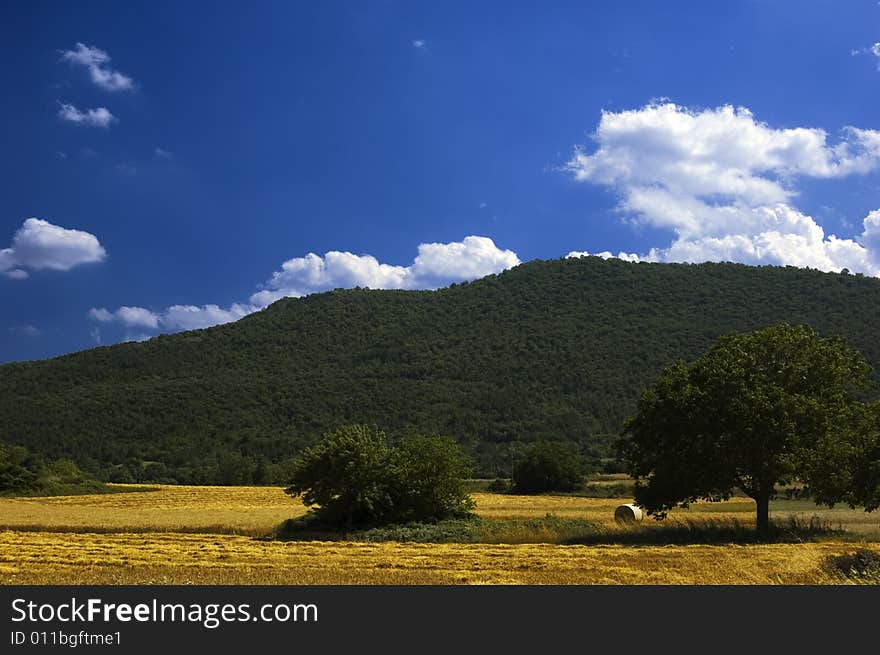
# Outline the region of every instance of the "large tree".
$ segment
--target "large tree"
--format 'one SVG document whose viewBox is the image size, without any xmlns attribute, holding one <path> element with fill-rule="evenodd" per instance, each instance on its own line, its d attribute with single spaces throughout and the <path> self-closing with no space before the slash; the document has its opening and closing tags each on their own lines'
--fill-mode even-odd
<svg viewBox="0 0 880 655">
<path fill-rule="evenodd" d="M 877 455 L 877 410 L 859 400 L 859 393 L 871 385 L 871 370 L 863 357 L 838 337 L 823 338 L 809 327 L 784 324 L 750 333 L 732 333 L 719 338 L 704 355 L 692 363 L 677 362 L 664 371 L 654 385 L 641 395 L 636 414 L 624 423 L 623 456 L 636 480 L 636 502 L 661 519 L 669 509 L 702 499 L 715 501 L 727 499 L 737 487 L 757 502 L 757 529 L 762 532 L 769 530 L 769 501 L 774 497 L 776 485 L 799 481 L 813 498 L 825 504 L 843 503 L 877 506 L 876 469 L 869 460 Z"/>
</svg>

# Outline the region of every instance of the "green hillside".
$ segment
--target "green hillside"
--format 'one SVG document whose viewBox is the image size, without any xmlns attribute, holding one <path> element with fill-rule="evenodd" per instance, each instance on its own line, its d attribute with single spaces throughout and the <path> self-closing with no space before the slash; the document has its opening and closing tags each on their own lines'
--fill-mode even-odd
<svg viewBox="0 0 880 655">
<path fill-rule="evenodd" d="M 529 262 L 496 276 L 436 291 L 343 290 L 280 301 L 233 324 L 86 351 L 45 361 L 0 366 L 0 439 L 51 457 L 68 457 L 107 480 L 238 483 L 284 478 L 282 462 L 329 429 L 348 422 L 375 423 L 395 437 L 420 430 L 455 436 L 471 451 L 483 475 L 507 470 L 526 442 L 540 438 L 577 441 L 586 459 L 596 461 L 609 454 L 608 446 L 642 389 L 676 358 L 693 359 L 724 331 L 755 329 L 783 321 L 810 324 L 823 335 L 842 334 L 877 367 L 880 361 L 880 280 L 849 274 L 831 274 L 791 267 L 752 267 L 735 264 L 639 264 L 593 258 Z"/>
</svg>

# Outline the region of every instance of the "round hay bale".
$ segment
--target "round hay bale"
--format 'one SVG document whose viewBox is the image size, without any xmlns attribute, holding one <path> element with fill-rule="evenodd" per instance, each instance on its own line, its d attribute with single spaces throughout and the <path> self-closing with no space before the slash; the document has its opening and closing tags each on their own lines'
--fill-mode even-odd
<svg viewBox="0 0 880 655">
<path fill-rule="evenodd" d="M 644 515 L 643 511 L 637 506 L 633 504 L 625 504 L 619 506 L 615 509 L 614 516 L 617 523 L 622 524 L 630 524 L 641 521 Z"/>
</svg>

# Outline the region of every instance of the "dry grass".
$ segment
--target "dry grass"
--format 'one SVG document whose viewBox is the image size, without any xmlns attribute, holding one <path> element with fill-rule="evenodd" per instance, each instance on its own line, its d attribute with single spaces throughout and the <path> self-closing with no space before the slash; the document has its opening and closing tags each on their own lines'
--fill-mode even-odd
<svg viewBox="0 0 880 655">
<path fill-rule="evenodd" d="M 5 531 L 0 534 L 0 581 L 6 584 L 530 584 L 828 584 L 842 581 L 824 568 L 825 558 L 852 551 L 851 544 L 827 543 L 814 544 L 650 546 L 590 546 L 366 543 L 342 542 L 277 542 L 230 535 L 156 534 L 64 534 Z M 880 546 L 871 546 L 880 556 Z"/>
<path fill-rule="evenodd" d="M 825 567 L 826 558 L 851 552 L 855 544 L 839 542 L 733 545 L 659 545 L 445 544 L 334 542 L 283 542 L 253 538 L 270 533 L 283 520 L 304 514 L 307 509 L 275 487 L 166 487 L 150 492 L 67 497 L 0 499 L 0 582 L 10 584 L 604 584 L 827 584 L 844 581 Z M 536 497 L 476 494 L 477 512 L 485 518 L 516 519 L 555 517 L 587 520 L 606 531 L 618 530 L 611 515 L 621 500 L 542 496 Z M 741 498 L 726 503 L 697 505 L 670 515 L 671 526 L 703 521 L 753 522 L 754 506 Z M 824 517 L 867 535 L 880 533 L 879 516 L 837 509 Z M 825 512 L 800 501 L 784 501 L 774 506 L 779 519 L 796 512 L 802 519 Z M 859 544 L 880 554 L 880 543 Z M 659 529 L 650 519 L 641 529 Z"/>
<path fill-rule="evenodd" d="M 151 485 L 156 491 L 91 495 L 19 498 L 0 498 L 0 529 L 75 532 L 183 532 L 234 534 L 257 536 L 267 534 L 283 520 L 305 514 L 306 508 L 276 487 L 237 487 L 161 486 Z"/>
<path fill-rule="evenodd" d="M 157 486 L 155 491 L 91 495 L 20 498 L 0 498 L 0 529 L 73 532 L 181 532 L 235 534 L 253 536 L 268 535 L 284 520 L 303 515 L 307 508 L 277 487 L 233 487 Z M 584 519 L 609 529 L 614 527 L 613 509 L 627 500 L 560 496 L 523 496 L 476 493 L 477 514 L 485 518 L 508 519 L 544 518 L 548 513 L 561 518 Z M 772 504 L 773 517 L 785 519 L 792 514 L 807 522 L 814 517 L 852 532 L 880 535 L 880 512 L 868 514 L 860 510 L 818 508 L 807 501 L 778 501 Z M 673 525 L 705 520 L 749 523 L 754 521 L 754 504 L 750 499 L 735 498 L 721 503 L 697 503 L 688 510 L 673 510 L 664 525 Z"/>
</svg>

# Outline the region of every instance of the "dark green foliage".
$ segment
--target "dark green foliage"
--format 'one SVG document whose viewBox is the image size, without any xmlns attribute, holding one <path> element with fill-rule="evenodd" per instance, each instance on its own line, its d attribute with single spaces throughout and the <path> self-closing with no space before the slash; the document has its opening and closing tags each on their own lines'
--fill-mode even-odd
<svg viewBox="0 0 880 655">
<path fill-rule="evenodd" d="M 89 473 L 123 482 L 151 482 L 150 474 L 182 483 L 286 482 L 291 459 L 337 425 L 361 422 L 381 424 L 395 438 L 410 433 L 451 435 L 473 457 L 480 477 L 507 477 L 528 444 L 557 437 L 577 443 L 586 461 L 596 464 L 612 455 L 610 447 L 624 418 L 634 412 L 639 395 L 672 361 L 696 359 L 722 333 L 757 329 L 782 322 L 811 324 L 821 335 L 842 335 L 878 369 L 880 360 L 880 279 L 799 269 L 728 264 L 641 264 L 591 258 L 531 262 L 475 282 L 436 291 L 343 290 L 281 301 L 233 324 L 95 349 L 51 360 L 0 365 L 0 432 L 7 441 L 52 458 L 68 457 Z M 146 468 L 155 461 L 166 468 Z"/>
<path fill-rule="evenodd" d="M 41 457 L 31 455 L 25 448 L 10 446 L 0 443 L 0 495 L 23 496 L 50 495 L 68 495 L 92 493 L 104 493 L 107 489 L 105 485 L 84 473 L 71 460 L 59 460 L 46 463 Z"/>
<path fill-rule="evenodd" d="M 871 424 L 870 406 L 858 400 L 858 394 L 871 385 L 871 370 L 864 358 L 840 337 L 822 338 L 809 327 L 784 324 L 750 333 L 731 333 L 720 338 L 706 353 L 689 365 L 680 361 L 667 368 L 651 388 L 642 393 L 635 416 L 626 422 L 623 452 L 633 477 L 646 483 L 636 485 L 635 501 L 660 519 L 668 509 L 700 499 L 717 500 L 728 498 L 737 487 L 757 502 L 758 530 L 768 530 L 768 504 L 778 486 L 801 480 L 811 496 L 824 503 L 866 501 L 859 497 L 851 481 L 865 469 L 861 455 L 878 444 L 876 426 Z"/>
<path fill-rule="evenodd" d="M 510 491 L 511 486 L 510 482 L 506 479 L 499 477 L 495 479 L 486 487 L 486 491 L 494 493 L 506 493 Z"/>
<path fill-rule="evenodd" d="M 317 505 L 315 516 L 324 524 L 332 526 L 374 525 L 410 521 L 432 521 L 468 515 L 474 504 L 464 489 L 464 478 L 470 473 L 470 463 L 453 441 L 439 437 L 416 436 L 390 448 L 385 435 L 375 427 L 354 425 L 343 427 L 326 435 L 321 442 L 306 449 L 295 464 L 291 483 L 285 493 L 301 497 L 307 506 Z"/>
<path fill-rule="evenodd" d="M 20 494 L 34 491 L 36 487 L 36 474 L 33 466 L 28 466 L 28 451 L 21 447 L 8 446 L 0 442 L 0 494 Z"/>
<path fill-rule="evenodd" d="M 392 515 L 395 522 L 421 521 L 435 521 L 451 517 L 466 516 L 475 505 L 464 490 L 464 480 L 472 473 L 472 464 L 452 439 L 440 437 L 414 436 L 399 443 L 392 450 L 390 461 L 390 485 L 393 507 Z"/>
<path fill-rule="evenodd" d="M 575 490 L 581 486 L 583 479 L 583 470 L 578 452 L 572 443 L 565 442 L 539 442 L 530 447 L 523 458 L 515 465 L 512 476 L 513 492 L 523 494 L 533 494 L 554 491 L 566 492 Z"/>
<path fill-rule="evenodd" d="M 303 503 L 308 506 L 319 505 L 317 513 L 325 523 L 333 525 L 344 524 L 350 526 L 356 524 L 381 522 L 389 517 L 393 509 L 390 485 L 393 478 L 391 474 L 391 452 L 384 433 L 373 427 L 354 425 L 343 427 L 326 435 L 322 441 L 304 451 L 296 463 L 290 485 L 285 492 L 293 496 L 302 496 Z"/>
</svg>

